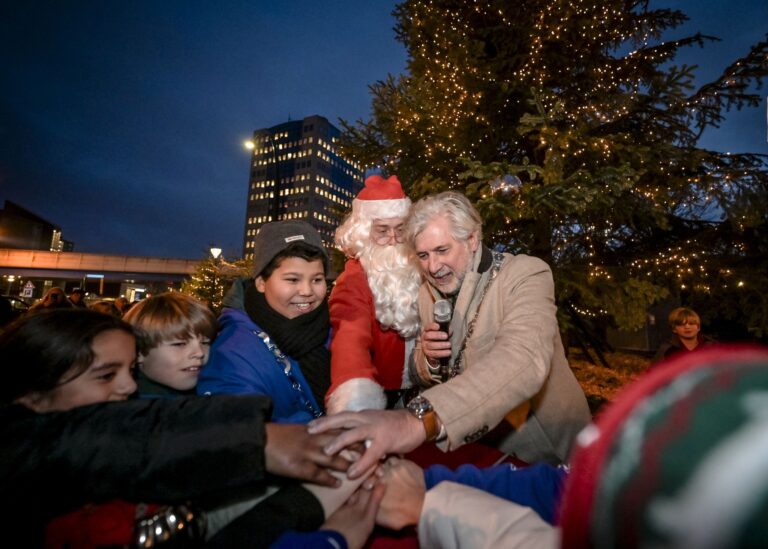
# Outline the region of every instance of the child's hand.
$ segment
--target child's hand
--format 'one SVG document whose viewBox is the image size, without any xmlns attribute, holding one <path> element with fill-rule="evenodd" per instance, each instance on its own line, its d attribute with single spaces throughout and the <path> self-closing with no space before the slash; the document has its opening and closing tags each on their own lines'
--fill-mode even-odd
<svg viewBox="0 0 768 549">
<path fill-rule="evenodd" d="M 381 484 L 386 484 L 386 491 L 378 512 L 376 519 L 377 524 L 396 530 L 412 525 L 418 524 L 426 492 L 426 487 L 423 470 L 412 461 L 390 457 L 379 469 L 376 474 Z"/>
<path fill-rule="evenodd" d="M 268 472 L 277 475 L 295 478 L 327 486 L 335 487 L 341 482 L 326 469 L 345 472 L 351 463 L 339 455 L 327 455 L 322 449 L 340 433 L 336 431 L 313 435 L 309 434 L 305 425 L 267 423 L 266 428 L 267 439 L 265 449 L 265 465 Z"/>
<path fill-rule="evenodd" d="M 371 491 L 361 487 L 351 495 L 347 502 L 331 515 L 320 529 L 334 530 L 342 534 L 346 540 L 349 549 L 358 549 L 363 547 L 374 528 L 376 515 L 382 498 L 384 494 L 384 488 L 383 484 L 376 484 Z"/>
</svg>

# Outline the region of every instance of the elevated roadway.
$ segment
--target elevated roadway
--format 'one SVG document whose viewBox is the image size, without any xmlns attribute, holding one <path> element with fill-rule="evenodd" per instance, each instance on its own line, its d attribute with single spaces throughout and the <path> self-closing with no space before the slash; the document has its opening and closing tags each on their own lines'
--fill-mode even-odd
<svg viewBox="0 0 768 549">
<path fill-rule="evenodd" d="M 17 293 L 21 294 L 23 285 L 25 298 L 38 298 L 51 285 L 69 288 L 79 286 L 100 295 L 111 294 L 128 294 L 132 299 L 149 288 L 154 288 L 158 291 L 172 287 L 178 288 L 181 282 L 193 274 L 200 260 L 82 253 L 0 248 L 0 275 L 2 282 L 0 293 Z"/>
</svg>

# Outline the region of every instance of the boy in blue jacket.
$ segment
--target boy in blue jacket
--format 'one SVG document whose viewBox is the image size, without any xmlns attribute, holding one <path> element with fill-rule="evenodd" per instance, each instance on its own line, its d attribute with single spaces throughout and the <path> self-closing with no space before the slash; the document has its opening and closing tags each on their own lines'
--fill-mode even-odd
<svg viewBox="0 0 768 549">
<path fill-rule="evenodd" d="M 326 278 L 329 264 L 328 255 L 316 230 L 304 221 L 280 221 L 263 225 L 254 241 L 254 279 L 237 279 L 225 299 L 224 310 L 219 319 L 221 329 L 212 347 L 208 364 L 201 374 L 197 388 L 199 394 L 263 394 L 271 397 L 274 404 L 273 421 L 287 423 L 305 423 L 323 414 L 323 399 L 330 385 L 330 353 L 328 348 L 330 325 L 326 295 Z"/>
</svg>

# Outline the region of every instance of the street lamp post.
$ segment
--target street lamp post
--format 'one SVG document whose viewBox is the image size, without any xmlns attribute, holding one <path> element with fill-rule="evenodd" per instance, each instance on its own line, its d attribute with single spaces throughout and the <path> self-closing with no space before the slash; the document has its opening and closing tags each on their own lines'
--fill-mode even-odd
<svg viewBox="0 0 768 549">
<path fill-rule="evenodd" d="M 217 247 L 211 246 L 210 249 L 210 253 L 213 258 L 213 295 L 215 302 L 211 304 L 215 307 L 219 307 L 219 302 L 224 293 L 220 291 L 218 284 L 219 272 L 219 258 L 222 252 L 222 249 Z"/>
<path fill-rule="evenodd" d="M 15 276 L 13 275 L 7 275 L 8 286 L 7 295 L 13 295 L 12 293 L 13 285 L 15 280 Z"/>
</svg>

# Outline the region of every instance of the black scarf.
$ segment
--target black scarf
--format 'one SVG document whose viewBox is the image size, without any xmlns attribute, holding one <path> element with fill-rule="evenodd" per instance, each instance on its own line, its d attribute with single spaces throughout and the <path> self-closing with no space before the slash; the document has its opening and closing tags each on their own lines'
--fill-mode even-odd
<svg viewBox="0 0 768 549">
<path fill-rule="evenodd" d="M 265 331 L 283 353 L 297 361 L 321 409 L 324 410 L 324 397 L 330 386 L 330 352 L 326 345 L 330 329 L 329 310 L 325 298 L 321 305 L 312 311 L 300 315 L 293 319 L 288 319 L 271 308 L 267 302 L 263 293 L 259 292 L 252 283 L 246 289 L 244 302 L 245 310 L 249 317 Z"/>
</svg>

